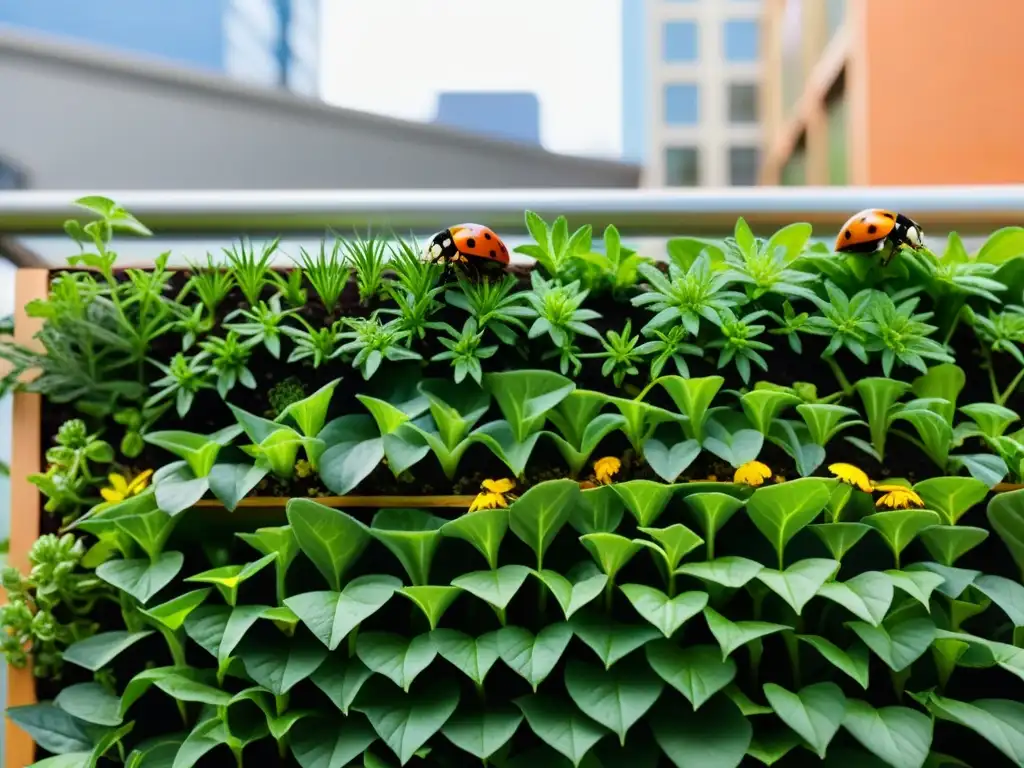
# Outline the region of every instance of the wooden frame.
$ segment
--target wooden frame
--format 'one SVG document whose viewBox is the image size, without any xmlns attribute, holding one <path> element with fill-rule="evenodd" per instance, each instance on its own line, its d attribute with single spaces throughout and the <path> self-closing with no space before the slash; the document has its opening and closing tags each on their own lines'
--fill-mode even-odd
<svg viewBox="0 0 1024 768">
<path fill-rule="evenodd" d="M 10 539 L 9 564 L 26 574 L 29 570 L 28 553 L 40 533 L 41 497 L 38 488 L 27 480 L 28 476 L 41 471 L 42 437 L 42 397 L 37 394 L 18 392 L 13 395 L 12 426 L 12 453 L 10 465 Z M 40 319 L 30 318 L 24 310 L 29 301 L 47 298 L 50 270 L 40 268 L 22 268 L 15 273 L 15 341 L 26 346 L 37 344 L 33 338 L 43 323 Z M 6 768 L 23 768 L 35 761 L 35 744 L 28 734 L 8 720 L 5 724 L 4 761 Z M 33 705 L 37 701 L 35 681 L 30 663 L 25 669 L 7 668 L 7 706 Z"/>
</svg>

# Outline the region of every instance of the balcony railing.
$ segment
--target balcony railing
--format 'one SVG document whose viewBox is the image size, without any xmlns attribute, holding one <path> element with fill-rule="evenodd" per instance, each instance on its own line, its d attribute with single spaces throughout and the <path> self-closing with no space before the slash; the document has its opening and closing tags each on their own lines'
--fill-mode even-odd
<svg viewBox="0 0 1024 768">
<path fill-rule="evenodd" d="M 461 220 L 484 223 L 513 238 L 526 234 L 523 211 L 532 209 L 548 220 L 564 213 L 573 227 L 591 223 L 597 234 L 611 222 L 627 237 L 663 237 L 675 235 L 722 236 L 731 233 L 737 217 L 743 216 L 759 234 L 795 221 L 808 221 L 822 237 L 834 231 L 853 213 L 866 207 L 885 207 L 904 212 L 921 223 L 927 233 L 942 234 L 954 230 L 965 236 L 983 235 L 1004 226 L 1024 223 L 1024 185 L 996 186 L 902 187 L 865 188 L 831 187 L 636 190 L 416 190 L 272 191 L 103 191 L 147 224 L 161 240 L 234 238 L 244 234 L 252 236 L 282 235 L 286 238 L 320 238 L 328 228 L 344 234 L 356 229 L 424 235 Z M 8 258 L 21 264 L 32 257 L 33 241 L 63 236 L 64 220 L 84 215 L 72 200 L 95 191 L 0 191 L 0 234 Z"/>
</svg>

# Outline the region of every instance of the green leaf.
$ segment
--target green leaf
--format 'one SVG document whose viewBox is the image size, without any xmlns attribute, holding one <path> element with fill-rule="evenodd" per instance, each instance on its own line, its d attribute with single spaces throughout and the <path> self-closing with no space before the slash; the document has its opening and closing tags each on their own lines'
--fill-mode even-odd
<svg viewBox="0 0 1024 768">
<path fill-rule="evenodd" d="M 812 558 L 799 561 L 784 571 L 779 571 L 765 568 L 758 572 L 756 578 L 791 606 L 798 616 L 804 607 L 828 579 L 832 577 L 840 565 L 838 561 L 825 559 Z"/>
<path fill-rule="evenodd" d="M 352 763 L 377 739 L 377 735 L 364 717 L 348 717 L 345 722 L 344 727 L 338 728 L 334 722 L 326 719 L 310 718 L 295 724 L 289 738 L 289 744 L 296 760 L 302 768 L 344 768 Z"/>
<path fill-rule="evenodd" d="M 121 703 L 119 698 L 113 695 L 97 682 L 86 682 L 69 686 L 60 690 L 53 703 L 62 710 L 73 717 L 84 722 L 102 726 L 115 727 L 121 724 L 123 720 L 120 710 Z"/>
<path fill-rule="evenodd" d="M 107 561 L 96 568 L 96 575 L 118 589 L 130 595 L 144 605 L 172 581 L 182 568 L 185 557 L 179 552 L 164 552 L 155 561 L 148 558 Z"/>
<path fill-rule="evenodd" d="M 483 685 L 487 674 L 499 657 L 498 632 L 490 632 L 475 639 L 460 631 L 448 629 L 439 629 L 432 633 L 433 640 L 439 654 L 445 659 L 468 676 L 479 686 Z"/>
<path fill-rule="evenodd" d="M 325 694 L 342 714 L 347 715 L 359 692 L 373 673 L 357 658 L 345 658 L 337 654 L 331 654 L 310 678 L 311 682 Z"/>
<path fill-rule="evenodd" d="M 356 646 L 356 652 L 360 660 L 372 671 L 386 676 L 408 693 L 415 678 L 431 664 L 438 653 L 430 634 L 419 635 L 410 639 L 393 633 L 377 632 L 359 633 Z"/>
<path fill-rule="evenodd" d="M 752 739 L 752 728 L 749 722 L 727 697 L 716 697 L 708 705 L 693 713 L 673 711 L 666 709 L 656 714 L 651 724 L 655 739 L 665 754 L 677 768 L 689 768 L 694 765 L 703 768 L 737 768 L 742 762 Z"/>
<path fill-rule="evenodd" d="M 307 499 L 291 499 L 286 506 L 287 517 L 300 548 L 313 563 L 324 577 L 333 592 L 341 591 L 341 577 L 364 551 L 371 538 L 365 525 L 343 512 Z"/>
<path fill-rule="evenodd" d="M 625 746 L 626 735 L 629 729 L 642 718 L 658 699 L 664 686 L 663 681 L 653 673 L 648 665 L 638 661 L 626 661 L 607 671 L 572 658 L 565 668 L 565 684 L 567 692 L 582 712 L 619 736 L 620 745 Z"/>
<path fill-rule="evenodd" d="M 459 576 L 452 581 L 453 585 L 470 593 L 501 611 L 505 610 L 512 599 L 522 586 L 526 579 L 532 572 L 529 568 L 519 565 L 506 565 L 496 570 L 482 571 L 476 571 Z"/>
<path fill-rule="evenodd" d="M 623 517 L 625 508 L 619 496 L 611 485 L 603 485 L 596 488 L 582 490 L 579 495 L 577 504 L 569 520 L 570 524 L 581 534 L 613 532 L 617 529 Z"/>
<path fill-rule="evenodd" d="M 928 650 L 936 636 L 936 626 L 930 619 L 908 619 L 895 624 L 889 628 L 872 626 L 863 622 L 851 622 L 847 624 L 873 652 L 880 658 L 895 672 L 899 672 L 908 667 Z"/>
<path fill-rule="evenodd" d="M 869 682 L 869 656 L 866 648 L 859 644 L 844 651 L 830 641 L 822 637 L 811 635 L 796 635 L 797 639 L 804 641 L 814 648 L 831 664 L 854 680 L 866 690 Z"/>
<path fill-rule="evenodd" d="M 730 658 L 723 659 L 718 648 L 708 645 L 689 646 L 682 648 L 665 639 L 648 643 L 645 647 L 646 658 L 654 672 L 683 695 L 696 710 L 733 681 L 737 673 L 736 662 Z"/>
<path fill-rule="evenodd" d="M 971 477 L 938 477 L 925 480 L 914 485 L 912 489 L 920 495 L 926 507 L 939 513 L 948 525 L 955 525 L 960 518 L 973 507 L 983 501 L 988 494 L 988 487 L 982 482 Z"/>
<path fill-rule="evenodd" d="M 114 518 L 113 522 L 116 527 L 130 536 L 143 550 L 150 559 L 155 561 L 159 556 L 163 547 L 173 530 L 178 519 L 158 509 L 157 509 L 146 513 L 125 515 Z"/>
<path fill-rule="evenodd" d="M 1020 570 L 1024 574 L 1024 489 L 995 495 L 989 503 L 986 514 L 990 524 L 1003 541 Z"/>
<path fill-rule="evenodd" d="M 708 595 L 703 592 L 687 592 L 671 598 L 657 589 L 639 584 L 627 584 L 620 587 L 635 609 L 641 616 L 669 638 L 688 620 L 702 611 L 708 602 Z"/>
<path fill-rule="evenodd" d="M 353 579 L 341 592 L 321 591 L 304 593 L 285 599 L 285 605 L 292 610 L 314 635 L 331 651 L 335 650 L 344 638 L 362 622 L 378 611 L 402 585 L 396 577 L 381 575 L 369 575 Z"/>
<path fill-rule="evenodd" d="M 668 393 L 681 413 L 687 417 L 689 426 L 695 439 L 703 444 L 704 438 L 704 428 L 710 404 L 724 382 L 724 378 L 720 376 L 711 376 L 699 378 L 685 378 L 678 376 L 664 376 L 656 380 Z"/>
<path fill-rule="evenodd" d="M 983 542 L 989 536 L 989 531 L 985 529 L 976 527 L 959 525 L 939 525 L 929 527 L 922 530 L 919 535 L 929 553 L 943 565 L 951 566 L 963 555 Z"/>
<path fill-rule="evenodd" d="M 818 478 L 802 478 L 794 481 L 758 488 L 747 502 L 747 513 L 753 523 L 774 547 L 781 569 L 786 545 L 800 530 L 811 523 L 829 503 L 831 485 L 835 482 Z"/>
<path fill-rule="evenodd" d="M 578 767 L 585 756 L 596 743 L 608 733 L 605 728 L 557 699 L 538 693 L 518 698 L 514 702 L 523 713 L 531 729 L 539 739 L 569 759 L 573 766 Z"/>
<path fill-rule="evenodd" d="M 607 669 L 626 656 L 660 635 L 652 626 L 636 626 L 621 624 L 594 616 L 578 614 L 571 621 L 573 631 L 601 660 Z"/>
<path fill-rule="evenodd" d="M 442 734 L 458 748 L 473 755 L 483 761 L 487 760 L 512 739 L 523 719 L 522 713 L 507 706 L 502 705 L 485 709 L 477 708 L 464 712 L 457 713 L 448 720 L 442 729 Z"/>
<path fill-rule="evenodd" d="M 310 395 L 302 399 L 291 403 L 276 417 L 275 421 L 281 422 L 290 417 L 299 428 L 303 435 L 307 437 L 316 437 L 323 428 L 329 404 L 335 389 L 342 379 L 338 378 L 329 382 Z"/>
<path fill-rule="evenodd" d="M 828 582 L 819 589 L 818 594 L 843 606 L 856 616 L 874 627 L 878 627 L 884 619 L 892 603 L 894 595 L 893 580 L 886 575 L 876 572 L 866 572 L 844 582 Z"/>
<path fill-rule="evenodd" d="M 763 435 L 768 436 L 772 424 L 783 410 L 788 407 L 797 405 L 802 402 L 801 397 L 785 392 L 767 389 L 754 389 L 740 396 L 741 406 L 751 425 Z"/>
<path fill-rule="evenodd" d="M 209 489 L 229 512 L 234 512 L 241 500 L 248 496 L 252 491 L 268 473 L 269 468 L 261 464 L 254 465 L 238 463 L 223 463 L 214 465 L 210 471 L 208 478 Z"/>
<path fill-rule="evenodd" d="M 1002 264 L 1018 257 L 1024 252 L 1024 228 L 1017 226 L 1008 226 L 991 233 L 976 255 L 976 262 L 984 264 Z"/>
<path fill-rule="evenodd" d="M 328 651 L 323 645 L 300 635 L 290 639 L 279 635 L 274 642 L 247 637 L 238 650 L 246 672 L 253 681 L 267 689 L 276 696 L 284 695 L 294 686 L 314 673 L 327 657 Z"/>
<path fill-rule="evenodd" d="M 138 641 L 153 634 L 152 631 L 133 632 L 121 631 L 111 631 L 97 634 L 83 640 L 78 641 L 69 646 L 63 653 L 64 660 L 93 672 L 97 672 Z"/>
<path fill-rule="evenodd" d="M 677 523 L 664 528 L 655 528 L 639 527 L 638 531 L 647 535 L 654 539 L 658 546 L 653 551 L 660 553 L 669 572 L 675 571 L 683 557 L 705 542 L 684 525 Z M 641 541 L 640 543 L 649 546 L 651 542 Z"/>
<path fill-rule="evenodd" d="M 981 574 L 979 571 L 946 566 L 936 563 L 925 562 L 910 564 L 903 573 L 920 572 L 929 572 L 942 578 L 942 582 L 938 584 L 937 589 L 943 594 L 953 599 L 957 599 Z"/>
<path fill-rule="evenodd" d="M 154 476 L 154 493 L 158 507 L 168 515 L 175 516 L 193 507 L 209 491 L 209 477 L 196 477 L 190 468 L 183 464 L 167 465 Z"/>
<path fill-rule="evenodd" d="M 1004 611 L 1015 627 L 1024 627 L 1024 586 L 1005 577 L 985 574 L 976 578 L 972 585 Z"/>
<path fill-rule="evenodd" d="M 587 561 L 573 568 L 564 576 L 553 570 L 532 571 L 533 575 L 543 582 L 557 600 L 567 621 L 576 612 L 588 604 L 601 594 L 607 584 L 608 578 L 605 574 L 601 573 L 593 562 Z"/>
<path fill-rule="evenodd" d="M 669 444 L 658 438 L 650 437 L 643 442 L 643 456 L 656 475 L 667 483 L 674 483 L 679 477 L 693 462 L 701 452 L 701 444 L 695 439 L 684 440 Z"/>
<path fill-rule="evenodd" d="M 821 539 L 835 560 L 841 561 L 845 554 L 862 539 L 865 534 L 872 530 L 872 527 L 858 522 L 832 522 L 834 523 L 813 524 L 807 527 Z"/>
<path fill-rule="evenodd" d="M 788 728 L 783 727 L 760 734 L 755 735 L 747 751 L 747 755 L 751 756 L 770 767 L 781 760 L 796 747 L 802 744 L 801 738 Z"/>
<path fill-rule="evenodd" d="M 436 629 L 437 625 L 445 612 L 462 593 L 460 588 L 452 586 L 416 586 L 412 587 L 403 587 L 398 593 L 415 603 L 420 609 L 428 620 L 431 630 Z"/>
<path fill-rule="evenodd" d="M 709 607 L 705 607 L 704 614 L 710 630 L 721 648 L 723 660 L 727 658 L 732 652 L 751 641 L 767 635 L 793 629 L 786 625 L 757 621 L 747 621 L 733 622 L 727 619 Z"/>
<path fill-rule="evenodd" d="M 559 531 L 567 522 L 578 502 L 580 491 L 578 483 L 572 480 L 565 479 L 542 482 L 532 487 L 511 505 L 509 512 L 509 522 L 512 532 L 531 548 L 537 557 L 537 569 L 541 570 L 545 552 Z"/>
<path fill-rule="evenodd" d="M 276 559 L 276 553 L 272 553 L 253 562 L 242 565 L 228 565 L 206 571 L 186 578 L 186 582 L 210 583 L 215 586 L 228 604 L 234 606 L 237 601 L 238 590 L 243 583 L 254 576 Z"/>
<path fill-rule="evenodd" d="M 837 684 L 825 682 L 805 687 L 795 694 L 775 684 L 767 683 L 763 688 L 767 699 L 780 719 L 812 746 L 821 759 L 825 759 L 827 748 L 844 720 L 846 707 L 846 698 Z"/>
<path fill-rule="evenodd" d="M 932 739 L 933 724 L 930 718 L 909 708 L 893 706 L 875 709 L 864 701 L 849 699 L 847 703 L 843 727 L 869 751 L 894 768 L 921 768 L 927 759 Z"/>
<path fill-rule="evenodd" d="M 611 486 L 626 507 L 642 527 L 650 527 L 662 513 L 675 492 L 676 486 L 648 480 L 631 480 L 627 482 L 617 483 Z"/>
<path fill-rule="evenodd" d="M 929 695 L 929 708 L 942 718 L 959 724 L 974 731 L 988 741 L 1017 765 L 1024 764 L 1024 705 L 1016 701 L 1001 699 L 983 699 L 968 703 L 937 696 L 934 692 Z"/>
<path fill-rule="evenodd" d="M 745 585 L 757 576 L 763 568 L 759 563 L 742 557 L 728 556 L 702 563 L 686 563 L 677 570 L 677 574 L 689 575 L 729 588 L 739 588 Z"/>
<path fill-rule="evenodd" d="M 173 673 L 173 672 L 156 678 L 153 682 L 154 685 L 169 696 L 176 700 L 206 704 L 213 706 L 226 706 L 232 699 L 230 694 L 181 674 Z"/>
<path fill-rule="evenodd" d="M 930 595 L 938 587 L 944 584 L 945 579 L 942 575 L 926 571 L 908 571 L 888 570 L 884 572 L 892 581 L 894 586 L 920 602 L 925 608 L 930 610 Z"/>
<path fill-rule="evenodd" d="M 443 536 L 462 539 L 473 545 L 485 558 L 489 567 L 493 570 L 497 568 L 500 545 L 509 527 L 509 510 L 505 508 L 495 508 L 468 513 L 445 523 L 440 530 Z"/>
<path fill-rule="evenodd" d="M 181 628 L 189 615 L 204 602 L 212 590 L 208 588 L 191 591 L 169 601 L 148 610 L 140 609 L 141 613 L 149 618 L 158 625 L 172 631 L 176 631 Z"/>
<path fill-rule="evenodd" d="M 459 701 L 459 689 L 451 680 L 443 680 L 427 688 L 422 688 L 415 692 L 403 694 L 396 688 L 385 691 L 379 691 L 367 703 L 358 705 L 358 709 L 366 715 L 377 734 L 399 759 L 402 765 L 406 764 L 429 739 L 443 727 L 455 711 Z"/>
<path fill-rule="evenodd" d="M 319 436 L 328 446 L 319 459 L 319 474 L 326 487 L 337 495 L 346 495 L 359 485 L 371 472 L 379 466 L 384 457 L 384 443 L 377 425 L 371 416 L 363 414 L 349 414 L 329 422 Z"/>
<path fill-rule="evenodd" d="M 553 409 L 575 389 L 575 384 L 569 379 L 554 372 L 531 370 L 519 370 L 485 374 L 482 385 L 495 399 L 504 417 L 510 424 L 516 441 L 522 442 L 542 427 L 549 411 Z"/>
<path fill-rule="evenodd" d="M 550 674 L 567 648 L 574 632 L 566 621 L 547 625 L 535 636 L 523 628 L 511 626 L 502 628 L 497 634 L 499 655 L 506 665 L 530 683 L 534 691 Z"/>
<path fill-rule="evenodd" d="M 421 510 L 409 509 L 382 509 L 374 516 L 369 533 L 388 548 L 402 564 L 414 586 L 425 586 L 429 580 L 429 572 L 435 552 L 441 540 L 440 528 L 445 524 L 445 520 Z"/>
<path fill-rule="evenodd" d="M 942 521 L 935 511 L 923 510 L 898 510 L 879 512 L 861 518 L 863 522 L 875 528 L 885 540 L 897 560 L 897 568 L 900 554 L 924 528 L 938 524 Z"/>
<path fill-rule="evenodd" d="M 93 744 L 82 723 L 49 701 L 36 704 L 11 707 L 7 709 L 6 713 L 11 722 L 26 732 L 36 744 L 51 753 L 60 754 L 91 750 Z"/>
<path fill-rule="evenodd" d="M 614 533 L 595 533 L 582 535 L 579 539 L 595 559 L 609 579 L 613 580 L 620 569 L 628 563 L 636 553 L 644 547 L 640 543 Z"/>
</svg>

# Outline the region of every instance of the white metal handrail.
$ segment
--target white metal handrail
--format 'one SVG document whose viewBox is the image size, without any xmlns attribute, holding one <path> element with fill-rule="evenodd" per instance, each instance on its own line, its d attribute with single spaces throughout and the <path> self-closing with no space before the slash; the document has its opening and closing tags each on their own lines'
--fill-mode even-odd
<svg viewBox="0 0 1024 768">
<path fill-rule="evenodd" d="M 477 221 L 509 234 L 525 233 L 523 213 L 528 208 L 549 219 L 564 213 L 572 226 L 591 224 L 597 229 L 613 222 L 624 235 L 655 236 L 685 234 L 718 235 L 729 233 L 739 215 L 758 228 L 778 227 L 798 220 L 837 228 L 850 214 L 867 207 L 884 207 L 902 211 L 921 223 L 925 231 L 981 234 L 1002 226 L 1024 224 L 1024 185 L 917 187 L 766 187 L 715 189 L 627 190 L 555 189 L 523 190 L 443 190 L 115 191 L 0 191 L 0 235 L 60 234 L 64 220 L 83 214 L 71 201 L 87 194 L 102 194 L 119 202 L 160 235 L 187 236 L 257 234 L 321 234 L 329 228 L 349 233 L 353 228 L 425 233 L 459 221 Z"/>
</svg>

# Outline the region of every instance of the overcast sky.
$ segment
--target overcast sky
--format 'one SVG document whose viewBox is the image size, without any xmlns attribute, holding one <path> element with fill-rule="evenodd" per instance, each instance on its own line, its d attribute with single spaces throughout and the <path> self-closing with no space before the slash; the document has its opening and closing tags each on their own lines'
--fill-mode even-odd
<svg viewBox="0 0 1024 768">
<path fill-rule="evenodd" d="M 551 151 L 617 157 L 621 147 L 620 0 L 328 0 L 324 2 L 323 97 L 333 104 L 413 119 L 432 120 L 439 90 L 529 90 L 540 98 L 542 143 Z"/>
</svg>

